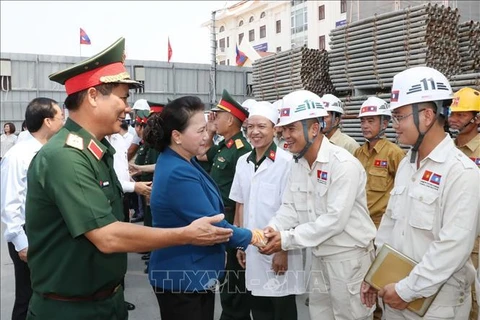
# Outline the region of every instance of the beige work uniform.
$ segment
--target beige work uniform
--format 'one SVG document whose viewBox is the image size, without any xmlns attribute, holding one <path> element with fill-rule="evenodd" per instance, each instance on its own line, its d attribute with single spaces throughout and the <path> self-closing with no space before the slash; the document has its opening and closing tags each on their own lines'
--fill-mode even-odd
<svg viewBox="0 0 480 320">
<path fill-rule="evenodd" d="M 371 152 L 369 149 L 369 142 L 366 143 L 355 151 L 354 155 L 362 164 L 367 174 L 367 182 L 366 187 L 367 203 L 370 215 L 374 223 L 377 228 L 386 209 L 396 172 L 399 164 L 405 155 L 405 152 L 395 144 L 384 138 L 377 142 Z"/>
<path fill-rule="evenodd" d="M 350 152 L 353 155 L 356 149 L 358 149 L 360 146 L 358 142 L 349 136 L 343 133 L 338 129 L 337 129 L 333 135 L 329 138 L 329 141 L 335 145 L 343 148 Z"/>
</svg>

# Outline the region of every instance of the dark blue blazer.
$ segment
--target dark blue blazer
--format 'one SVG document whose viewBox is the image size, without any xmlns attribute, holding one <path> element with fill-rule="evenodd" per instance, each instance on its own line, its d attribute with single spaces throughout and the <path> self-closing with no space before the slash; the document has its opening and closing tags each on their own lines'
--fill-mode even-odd
<svg viewBox="0 0 480 320">
<path fill-rule="evenodd" d="M 224 207 L 220 193 L 216 184 L 194 159 L 189 162 L 167 147 L 157 160 L 151 197 L 151 208 L 153 220 L 153 227 L 166 228 L 184 227 L 200 217 L 209 216 L 224 212 Z M 219 244 L 211 246 L 202 246 L 184 245 L 155 250 L 151 255 L 149 267 L 149 278 L 152 286 L 175 292 L 184 292 L 201 291 L 212 288 L 223 275 L 225 263 L 225 244 Z M 233 235 L 227 245 L 234 247 L 246 248 L 250 243 L 252 235 L 250 230 L 235 227 L 224 220 L 217 225 L 219 226 L 233 229 Z"/>
</svg>

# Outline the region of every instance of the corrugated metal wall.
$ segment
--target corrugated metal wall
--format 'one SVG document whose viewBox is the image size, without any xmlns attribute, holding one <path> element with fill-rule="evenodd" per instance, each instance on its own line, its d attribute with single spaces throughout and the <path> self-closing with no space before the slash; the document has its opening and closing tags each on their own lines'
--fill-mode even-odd
<svg viewBox="0 0 480 320">
<path fill-rule="evenodd" d="M 5 91 L 5 85 L 1 88 L 0 95 L 1 102 L 0 115 L 2 132 L 4 122 L 13 122 L 19 131 L 24 115 L 27 104 L 34 98 L 42 96 L 52 98 L 62 104 L 66 96 L 63 86 L 49 80 L 47 76 L 82 60 L 78 57 L 8 53 L 1 53 L 1 59 L 11 59 L 11 90 Z M 196 95 L 209 107 L 209 91 L 210 65 L 206 64 L 171 63 L 156 61 L 126 60 L 126 67 L 134 78 L 134 66 L 143 66 L 145 71 L 145 86 L 143 94 L 132 91 L 129 100 L 132 106 L 136 100 L 141 98 L 156 102 L 167 102 L 167 98 L 174 99 L 186 95 Z M 251 68 L 243 68 L 231 66 L 217 66 L 217 102 L 220 98 L 223 89 L 227 89 L 240 103 L 247 99 L 247 73 L 251 72 Z"/>
</svg>

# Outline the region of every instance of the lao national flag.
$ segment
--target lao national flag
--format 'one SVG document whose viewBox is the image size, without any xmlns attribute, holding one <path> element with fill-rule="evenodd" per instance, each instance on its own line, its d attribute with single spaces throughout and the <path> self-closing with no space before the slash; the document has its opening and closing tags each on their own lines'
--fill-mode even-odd
<svg viewBox="0 0 480 320">
<path fill-rule="evenodd" d="M 474 161 L 474 163 L 478 166 L 480 166 L 480 158 L 476 158 L 472 157 L 473 158 L 469 158 L 473 161 Z"/>
<path fill-rule="evenodd" d="M 393 90 L 391 93 L 391 97 L 390 102 L 398 102 L 399 94 L 399 90 Z"/>
<path fill-rule="evenodd" d="M 387 166 L 387 161 L 383 160 L 382 162 L 381 160 L 381 167 L 382 167 L 386 168 Z"/>
<path fill-rule="evenodd" d="M 81 28 L 80 29 L 80 44 L 84 44 L 89 45 L 91 44 L 91 41 L 85 31 Z"/>
<path fill-rule="evenodd" d="M 280 117 L 282 117 L 289 116 L 290 114 L 290 108 L 282 108 L 280 112 Z"/>
<path fill-rule="evenodd" d="M 441 175 L 439 175 L 435 173 L 433 173 L 433 175 L 431 177 L 430 182 L 434 184 L 439 185 L 441 180 Z"/>
<path fill-rule="evenodd" d="M 238 45 L 236 45 L 236 62 L 237 66 L 243 66 L 247 59 L 247 57 L 243 52 L 238 49 Z"/>
<path fill-rule="evenodd" d="M 328 172 L 322 171 L 321 174 L 321 180 L 325 180 L 326 181 L 328 176 Z"/>
<path fill-rule="evenodd" d="M 172 48 L 168 37 L 168 62 L 170 62 L 170 61 L 173 53 Z"/>
</svg>

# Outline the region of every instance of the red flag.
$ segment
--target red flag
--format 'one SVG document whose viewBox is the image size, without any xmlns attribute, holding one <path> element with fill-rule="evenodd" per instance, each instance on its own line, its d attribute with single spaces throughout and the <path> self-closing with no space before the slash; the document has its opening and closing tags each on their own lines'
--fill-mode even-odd
<svg viewBox="0 0 480 320">
<path fill-rule="evenodd" d="M 81 28 L 80 29 L 80 44 L 84 44 L 89 45 L 91 44 L 91 42 L 88 36 L 85 31 Z"/>
<path fill-rule="evenodd" d="M 168 62 L 170 62 L 172 55 L 172 50 L 169 38 L 168 39 Z"/>
</svg>

